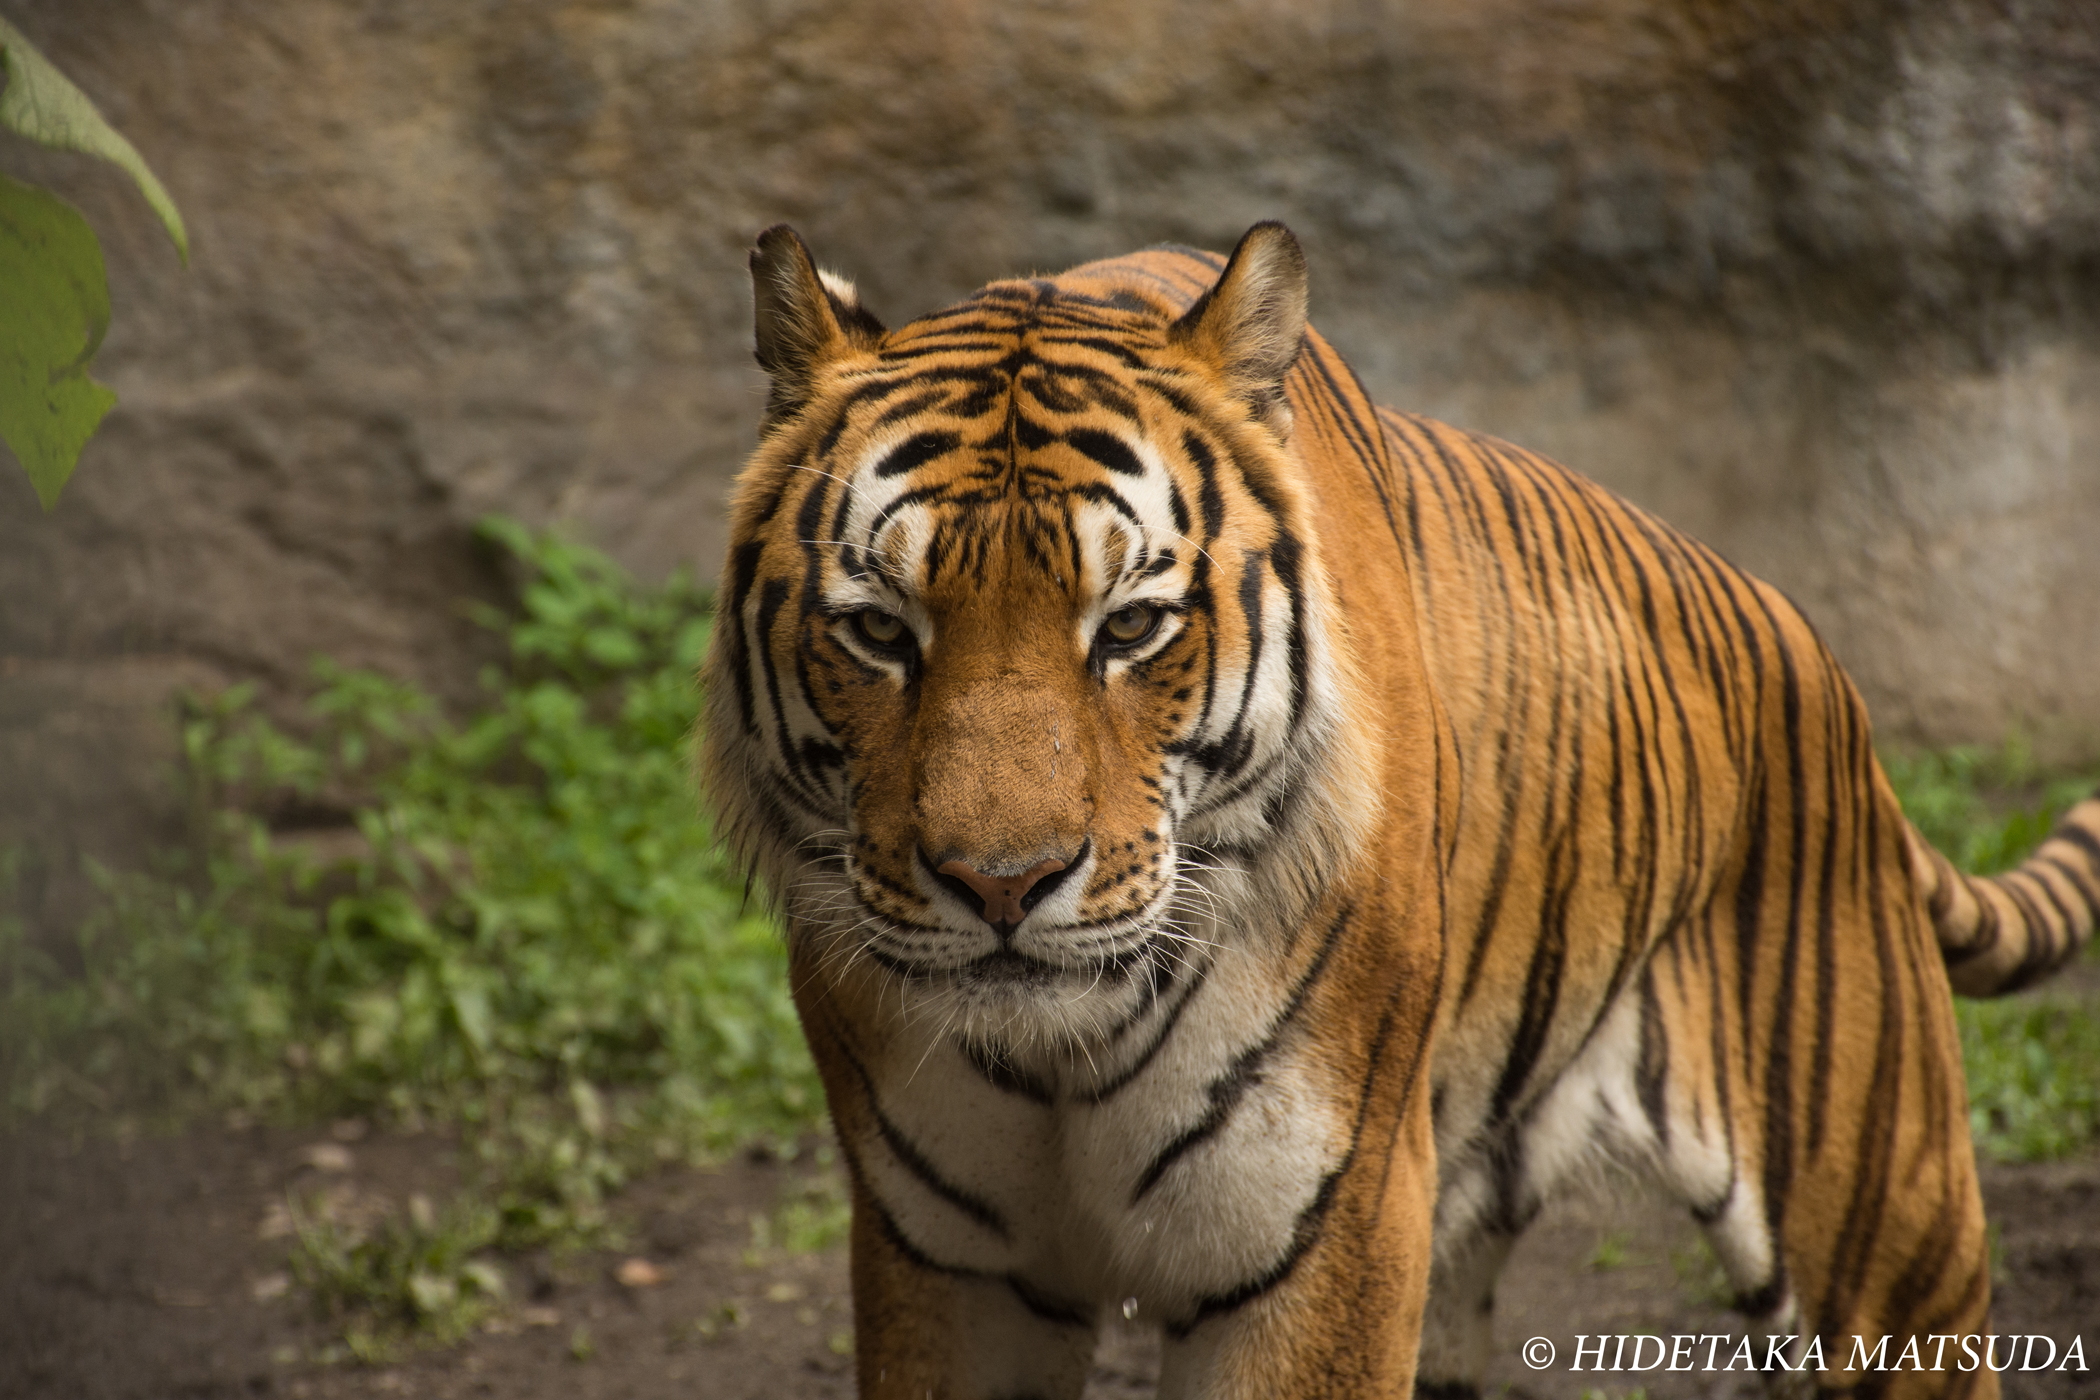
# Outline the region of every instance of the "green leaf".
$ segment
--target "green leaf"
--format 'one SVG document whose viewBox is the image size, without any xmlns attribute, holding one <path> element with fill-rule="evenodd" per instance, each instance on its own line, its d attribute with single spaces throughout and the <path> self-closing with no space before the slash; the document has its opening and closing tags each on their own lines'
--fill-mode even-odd
<svg viewBox="0 0 2100 1400">
<path fill-rule="evenodd" d="M 0 125 L 47 146 L 87 154 L 112 162 L 130 174 L 168 232 L 185 264 L 188 259 L 187 234 L 181 215 L 163 186 L 128 140 L 107 123 L 87 96 L 61 73 L 12 26 L 0 18 L 0 71 L 5 71 L 5 88 L 0 90 Z"/>
<path fill-rule="evenodd" d="M 111 315 L 101 248 L 83 217 L 58 197 L 0 174 L 0 435 L 25 467 L 46 511 L 53 509 L 84 445 L 116 400 L 115 393 L 87 376 L 87 365 L 103 339 Z"/>
</svg>

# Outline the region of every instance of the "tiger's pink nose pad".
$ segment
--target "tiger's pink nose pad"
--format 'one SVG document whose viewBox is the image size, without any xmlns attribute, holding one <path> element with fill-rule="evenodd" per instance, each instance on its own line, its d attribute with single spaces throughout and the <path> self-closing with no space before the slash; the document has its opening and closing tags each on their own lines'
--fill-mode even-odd
<svg viewBox="0 0 2100 1400">
<path fill-rule="evenodd" d="M 1027 912 L 1021 902 L 1022 897 L 1044 877 L 1067 868 L 1065 861 L 1048 858 L 1018 875 L 1007 877 L 986 876 L 962 860 L 950 860 L 938 867 L 938 873 L 961 880 L 984 901 L 984 918 L 991 925 L 1011 927 L 1020 923 Z"/>
</svg>

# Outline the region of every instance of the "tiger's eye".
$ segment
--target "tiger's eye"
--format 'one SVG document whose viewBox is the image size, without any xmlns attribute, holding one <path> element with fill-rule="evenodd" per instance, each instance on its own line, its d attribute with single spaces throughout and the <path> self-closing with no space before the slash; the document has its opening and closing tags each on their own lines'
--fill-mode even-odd
<svg viewBox="0 0 2100 1400">
<path fill-rule="evenodd" d="M 902 619 L 893 614 L 877 609 L 864 609 L 854 615 L 855 624 L 862 637 L 873 644 L 886 647 L 895 645 L 905 633 L 906 627 Z"/>
<path fill-rule="evenodd" d="M 1156 626 L 1159 615 L 1158 609 L 1142 605 L 1130 605 L 1109 614 L 1104 621 L 1102 631 L 1111 642 L 1122 645 L 1129 645 L 1143 640 Z"/>
</svg>

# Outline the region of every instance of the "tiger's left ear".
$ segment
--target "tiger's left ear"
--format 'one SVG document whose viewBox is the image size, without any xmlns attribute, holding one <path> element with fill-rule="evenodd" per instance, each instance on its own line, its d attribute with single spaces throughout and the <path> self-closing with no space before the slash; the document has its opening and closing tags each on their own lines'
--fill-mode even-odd
<svg viewBox="0 0 2100 1400">
<path fill-rule="evenodd" d="M 1254 225 L 1240 240 L 1215 284 L 1172 325 L 1170 336 L 1216 366 L 1229 387 L 1280 439 L 1288 436 L 1291 420 L 1282 382 L 1298 356 L 1306 325 L 1307 267 L 1300 245 L 1285 225 L 1274 220 Z"/>
<path fill-rule="evenodd" d="M 881 323 L 861 306 L 851 281 L 818 270 L 806 245 L 792 227 L 780 223 L 763 231 L 749 257 L 755 304 L 755 357 L 773 381 L 765 415 L 768 425 L 793 414 L 809 400 L 819 368 L 832 359 L 876 344 L 886 332 Z"/>
</svg>

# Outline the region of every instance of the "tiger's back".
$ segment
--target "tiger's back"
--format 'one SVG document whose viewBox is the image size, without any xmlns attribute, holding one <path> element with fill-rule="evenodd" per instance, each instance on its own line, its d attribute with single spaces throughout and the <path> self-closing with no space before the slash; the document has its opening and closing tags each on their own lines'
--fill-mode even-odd
<svg viewBox="0 0 2100 1400">
<path fill-rule="evenodd" d="M 1848 1336 L 1983 1328 L 1989 1267 L 1948 984 L 1938 936 L 1912 881 L 1904 820 L 1877 765 L 1861 700 L 1809 626 L 1781 594 L 1569 471 L 1495 441 L 1389 412 L 1383 420 L 1421 522 L 1403 546 L 1413 556 L 1424 645 L 1458 736 L 1465 789 L 1448 914 L 1447 973 L 1436 1073 L 1442 1194 L 1424 1377 L 1476 1378 L 1487 1359 L 1486 1307 L 1501 1260 L 1546 1196 L 1603 1162 L 1630 1169 L 1691 1211 L 1726 1266 L 1750 1335 L 1821 1336 L 1841 1372 Z"/>
<path fill-rule="evenodd" d="M 774 233 L 754 259 L 774 422 L 744 481 L 712 679 L 709 772 L 731 836 L 785 898 L 801 1005 L 855 1178 L 855 1282 L 864 1394 L 1074 1394 L 1094 1313 L 1123 1299 L 1168 1329 L 1163 1395 L 1387 1394 L 1416 1370 L 1423 1394 L 1472 1394 L 1487 1358 L 1492 1283 L 1517 1234 L 1555 1188 L 1606 1160 L 1644 1177 L 1704 1223 L 1754 1330 L 1818 1337 L 1981 1330 L 1989 1281 L 1944 959 L 1979 992 L 2046 971 L 2089 935 L 2100 896 L 2100 802 L 2082 806 L 2027 868 L 2002 882 L 1967 881 L 1914 839 L 1877 768 L 1858 696 L 1782 596 L 1571 472 L 1503 443 L 1378 408 L 1302 317 L 1303 267 L 1281 226 L 1263 226 L 1226 260 L 1165 248 L 1016 284 L 891 334 Z M 1806 1379 L 1919 1394 L 1989 1389 L 1990 1375 L 1847 1376 Z"/>
<path fill-rule="evenodd" d="M 1373 441 L 1364 394 L 1329 345 L 1311 336 L 1288 386 L 1324 494 L 1345 518 L 1380 521 L 1406 567 L 1425 659 L 1456 747 L 1460 797 L 1446 897 L 1445 960 L 1433 1075 L 1441 1196 L 1422 1381 L 1466 1389 L 1487 1365 L 1493 1278 L 1523 1228 L 1553 1191 L 1609 1162 L 1663 1186 L 1705 1224 L 1753 1333 L 1880 1337 L 1923 1314 L 1952 1329 L 1982 1327 L 1988 1284 L 1981 1205 L 1966 1127 L 1959 1047 L 1939 937 L 1914 887 L 1905 822 L 1874 757 L 1864 704 L 1812 629 L 1782 594 L 1586 479 L 1510 444 L 1381 407 Z M 1869 1269 L 1901 1241 L 1907 1268 Z M 1361 594 L 1382 597 L 1387 577 L 1367 572 Z"/>
</svg>

